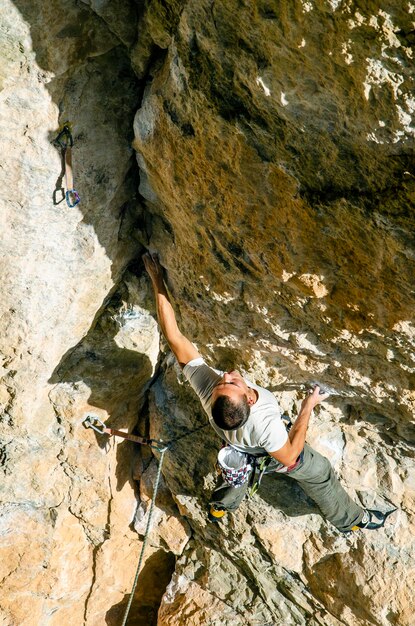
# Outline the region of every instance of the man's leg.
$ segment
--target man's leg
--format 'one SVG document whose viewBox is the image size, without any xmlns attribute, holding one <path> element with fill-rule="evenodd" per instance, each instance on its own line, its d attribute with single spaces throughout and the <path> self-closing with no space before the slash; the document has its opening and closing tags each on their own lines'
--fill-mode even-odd
<svg viewBox="0 0 415 626">
<path fill-rule="evenodd" d="M 216 486 L 211 496 L 209 504 L 218 510 L 235 511 L 241 503 L 246 493 L 249 486 L 249 480 L 251 473 L 245 483 L 237 487 L 234 487 L 225 482 L 221 476 L 218 477 Z"/>
<path fill-rule="evenodd" d="M 362 520 L 364 513 L 364 509 L 353 501 L 340 484 L 328 459 L 323 456 L 305 443 L 303 464 L 285 475 L 296 480 L 305 492 L 319 507 L 324 517 L 340 530 L 344 532 L 350 530 Z"/>
</svg>

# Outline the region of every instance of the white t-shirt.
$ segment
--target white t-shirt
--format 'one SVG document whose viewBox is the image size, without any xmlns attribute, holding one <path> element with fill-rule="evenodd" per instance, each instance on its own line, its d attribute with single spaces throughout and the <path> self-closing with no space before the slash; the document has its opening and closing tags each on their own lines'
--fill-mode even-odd
<svg viewBox="0 0 415 626">
<path fill-rule="evenodd" d="M 224 373 L 208 366 L 202 358 L 196 358 L 186 364 L 183 370 L 184 375 L 198 396 L 209 418 L 210 423 L 219 436 L 234 447 L 244 452 L 255 454 L 263 454 L 277 451 L 286 443 L 288 436 L 282 420 L 278 401 L 272 393 L 244 378 L 247 385 L 257 391 L 258 395 L 257 402 L 250 407 L 250 414 L 246 423 L 239 429 L 230 431 L 222 430 L 214 423 L 211 413 L 211 399 L 213 388 Z"/>
</svg>

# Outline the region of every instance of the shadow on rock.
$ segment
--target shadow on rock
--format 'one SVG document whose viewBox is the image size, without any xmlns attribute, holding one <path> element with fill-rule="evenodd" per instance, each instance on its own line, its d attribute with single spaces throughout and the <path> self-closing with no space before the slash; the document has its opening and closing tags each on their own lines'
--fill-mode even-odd
<svg viewBox="0 0 415 626">
<path fill-rule="evenodd" d="M 86 336 L 73 348 L 65 354 L 49 379 L 49 383 L 56 384 L 54 391 L 54 403 L 57 408 L 62 408 L 62 413 L 66 413 L 68 404 L 88 405 L 104 411 L 109 415 L 105 425 L 116 429 L 127 428 L 131 431 L 135 426 L 139 413 L 143 410 L 145 392 L 154 372 L 154 367 L 145 351 L 146 347 L 137 345 L 135 350 L 124 347 L 129 341 L 132 346 L 135 340 L 152 331 L 147 322 L 152 321 L 150 314 L 133 317 L 135 308 L 125 308 L 124 304 L 128 299 L 128 288 L 124 282 L 110 301 L 104 312 L 95 322 Z M 126 481 L 131 479 L 131 471 L 125 464 L 125 457 L 132 458 L 136 453 L 136 444 L 126 441 L 117 444 L 117 461 L 124 459 L 124 463 L 117 462 L 117 489 L 121 490 Z M 108 435 L 100 435 L 94 432 L 99 447 L 105 448 L 109 441 Z M 136 278 L 129 276 L 130 283 Z"/>
<path fill-rule="evenodd" d="M 311 514 L 320 514 L 320 511 L 313 501 L 306 495 L 298 484 L 294 480 L 282 475 L 274 474 L 264 476 L 258 494 L 261 499 L 273 508 L 280 510 L 289 517 L 296 517 Z"/>
<path fill-rule="evenodd" d="M 160 549 L 149 557 L 139 575 L 137 586 L 127 622 L 127 626 L 156 626 L 158 609 L 163 595 L 174 571 L 175 567 L 175 558 L 173 554 Z M 115 605 L 107 612 L 105 621 L 108 626 L 118 626 L 122 621 L 129 599 L 129 595 L 126 595 L 122 601 Z"/>
<path fill-rule="evenodd" d="M 14 0 L 14 4 L 30 27 L 31 49 L 23 49 L 28 59 L 34 51 L 39 77 L 59 111 L 59 126 L 69 120 L 72 124 L 74 144 L 73 151 L 74 185 L 82 198 L 77 208 L 83 215 L 83 223 L 92 227 L 101 245 L 112 262 L 113 279 L 117 281 L 120 273 L 137 251 L 138 245 L 131 237 L 132 224 L 136 222 L 140 210 L 137 204 L 138 169 L 131 146 L 133 138 L 133 120 L 139 102 L 142 85 L 135 75 L 130 62 L 128 47 L 136 36 L 137 15 L 134 3 L 125 3 L 122 9 L 131 13 L 123 26 L 119 20 L 120 28 L 130 30 L 129 36 L 117 31 L 117 24 L 109 23 L 85 4 L 54 0 L 47 4 L 37 1 L 29 3 L 19 0 Z M 51 206 L 59 205 L 70 212 L 64 201 L 64 172 L 61 160 L 61 172 L 57 166 L 55 189 L 49 188 Z M 53 144 L 59 132 L 57 128 L 48 134 L 49 141 Z M 86 228 L 83 240 L 74 243 L 81 249 L 89 235 Z"/>
</svg>

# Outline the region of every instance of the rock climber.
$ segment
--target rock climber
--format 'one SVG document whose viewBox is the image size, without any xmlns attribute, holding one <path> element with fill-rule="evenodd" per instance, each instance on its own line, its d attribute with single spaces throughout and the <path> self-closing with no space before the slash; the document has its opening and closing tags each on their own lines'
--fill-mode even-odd
<svg viewBox="0 0 415 626">
<path fill-rule="evenodd" d="M 375 530 L 383 526 L 387 517 L 392 511 L 385 513 L 375 510 L 365 509 L 353 501 L 340 484 L 329 461 L 305 443 L 306 433 L 313 408 L 325 400 L 329 394 L 322 393 L 318 386 L 304 399 L 297 417 L 288 434 L 281 416 L 278 401 L 271 392 L 251 382 L 236 371 L 220 372 L 207 365 L 195 346 L 179 330 L 163 277 L 163 270 L 157 254 L 149 252 L 143 255 L 145 267 L 151 279 L 155 296 L 158 318 L 161 329 L 185 376 L 198 396 L 213 428 L 224 441 L 236 451 L 269 459 L 266 473 L 279 472 L 297 481 L 304 491 L 318 506 L 323 516 L 342 532 L 363 529 Z M 237 509 L 247 492 L 249 480 L 235 487 L 220 477 L 212 495 L 208 516 L 210 521 L 218 522 L 226 513 Z"/>
</svg>

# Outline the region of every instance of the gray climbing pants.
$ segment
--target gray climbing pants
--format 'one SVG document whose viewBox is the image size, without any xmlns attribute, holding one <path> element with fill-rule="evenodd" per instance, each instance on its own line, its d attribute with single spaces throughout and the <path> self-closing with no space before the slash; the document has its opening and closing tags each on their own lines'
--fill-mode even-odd
<svg viewBox="0 0 415 626">
<path fill-rule="evenodd" d="M 346 532 L 362 520 L 364 509 L 353 501 L 340 484 L 328 459 L 323 456 L 305 443 L 303 460 L 296 468 L 284 475 L 297 481 L 303 490 L 318 506 L 323 516 L 341 531 Z M 235 511 L 243 500 L 249 485 L 249 481 L 238 487 L 230 486 L 219 477 L 217 486 L 213 492 L 210 503 L 229 511 Z M 267 474 L 273 472 L 277 463 L 272 461 L 268 467 Z"/>
</svg>

